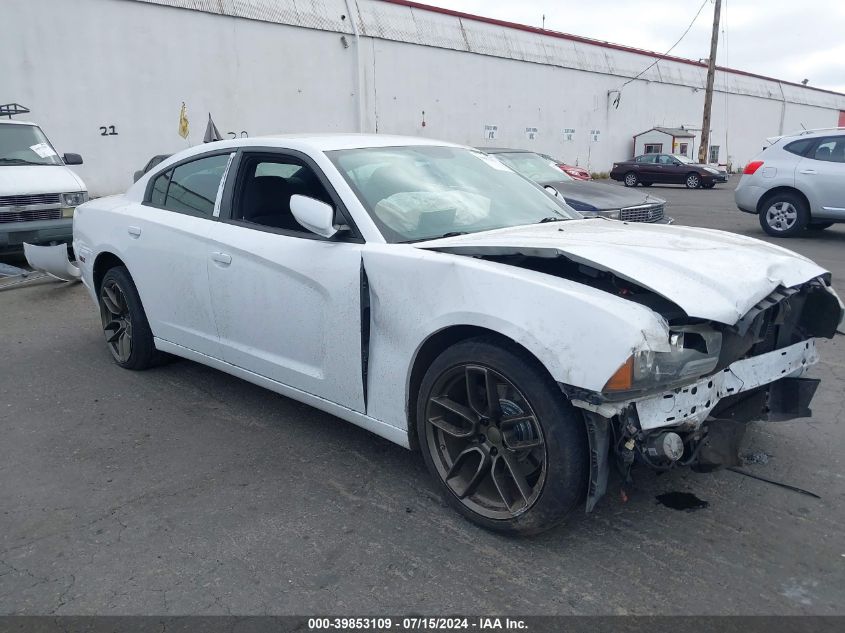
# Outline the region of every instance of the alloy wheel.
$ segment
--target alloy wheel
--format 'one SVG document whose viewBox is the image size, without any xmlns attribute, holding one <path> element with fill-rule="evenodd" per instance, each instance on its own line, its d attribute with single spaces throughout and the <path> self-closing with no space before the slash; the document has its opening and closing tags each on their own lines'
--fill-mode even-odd
<svg viewBox="0 0 845 633">
<path fill-rule="evenodd" d="M 625 184 L 630 187 L 635 186 L 636 186 L 637 182 L 637 176 L 632 173 L 630 173 L 625 176 Z"/>
<path fill-rule="evenodd" d="M 794 205 L 787 201 L 779 201 L 771 205 L 766 212 L 766 221 L 769 227 L 776 231 L 780 232 L 787 231 L 793 227 L 798 219 L 798 212 Z"/>
<path fill-rule="evenodd" d="M 432 387 L 425 409 L 425 419 L 428 450 L 440 476 L 450 490 L 466 507 L 483 516 L 494 519 L 510 519 L 527 511 L 538 499 L 545 483 L 547 454 L 544 436 L 538 419 L 526 397 L 507 377 L 487 367 L 474 364 L 463 364 L 451 368 L 439 376 Z"/>
<path fill-rule="evenodd" d="M 694 174 L 692 174 L 687 177 L 686 183 L 688 188 L 698 188 L 700 184 L 700 177 Z"/>
<path fill-rule="evenodd" d="M 116 360 L 120 363 L 128 362 L 132 349 L 132 324 L 129 309 L 124 292 L 114 280 L 110 279 L 104 282 L 100 292 L 101 316 L 102 324 L 108 348 Z"/>
</svg>

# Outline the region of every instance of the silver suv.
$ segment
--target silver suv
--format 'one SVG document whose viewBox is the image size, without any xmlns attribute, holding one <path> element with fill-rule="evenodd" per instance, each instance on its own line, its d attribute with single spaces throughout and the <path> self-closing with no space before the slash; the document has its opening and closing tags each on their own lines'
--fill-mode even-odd
<svg viewBox="0 0 845 633">
<path fill-rule="evenodd" d="M 822 130 L 810 130 L 770 139 L 771 143 L 746 166 L 735 192 L 735 201 L 740 210 L 758 215 L 763 230 L 770 235 L 778 237 L 793 237 L 806 228 L 820 230 L 838 222 L 845 222 L 845 128 L 831 128 Z"/>
</svg>

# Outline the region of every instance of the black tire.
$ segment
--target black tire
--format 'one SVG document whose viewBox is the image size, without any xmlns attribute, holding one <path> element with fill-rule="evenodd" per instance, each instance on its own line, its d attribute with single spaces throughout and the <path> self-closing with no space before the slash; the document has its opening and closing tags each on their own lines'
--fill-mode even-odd
<svg viewBox="0 0 845 633">
<path fill-rule="evenodd" d="M 834 222 L 811 222 L 805 227 L 809 230 L 824 230 L 832 226 Z"/>
<path fill-rule="evenodd" d="M 698 173 L 690 172 L 685 178 L 685 186 L 690 189 L 695 189 L 701 187 L 701 177 Z"/>
<path fill-rule="evenodd" d="M 629 172 L 624 175 L 623 181 L 626 187 L 636 187 L 639 181 L 636 173 L 632 172 Z"/>
<path fill-rule="evenodd" d="M 644 187 L 648 187 L 652 186 L 653 183 L 649 182 L 641 182 L 640 184 Z"/>
<path fill-rule="evenodd" d="M 516 535 L 536 534 L 558 525 L 585 496 L 589 475 L 589 452 L 584 421 L 579 412 L 567 401 L 554 381 L 537 361 L 516 345 L 494 338 L 481 337 L 461 342 L 445 350 L 430 366 L 421 383 L 416 407 L 418 440 L 427 466 L 449 504 L 471 521 L 489 530 Z M 492 393 L 499 401 L 490 408 L 488 393 Z"/>
<path fill-rule="evenodd" d="M 102 323 L 108 349 L 116 363 L 125 369 L 142 370 L 159 364 L 166 356 L 155 349 L 152 332 L 135 285 L 127 269 L 121 265 L 108 270 L 103 278 L 98 295 Z"/>
<path fill-rule="evenodd" d="M 798 235 L 809 223 L 810 216 L 806 203 L 800 195 L 790 192 L 780 192 L 766 198 L 761 202 L 758 216 L 761 227 L 769 235 L 775 237 L 792 237 Z"/>
</svg>

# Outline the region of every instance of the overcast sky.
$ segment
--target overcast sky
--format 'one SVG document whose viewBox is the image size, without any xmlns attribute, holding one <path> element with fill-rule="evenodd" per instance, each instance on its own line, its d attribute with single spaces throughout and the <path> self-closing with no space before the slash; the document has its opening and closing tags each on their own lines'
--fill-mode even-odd
<svg viewBox="0 0 845 633">
<path fill-rule="evenodd" d="M 795 82 L 808 78 L 810 85 L 845 93 L 845 0 L 723 0 L 718 64 Z M 679 38 L 704 0 L 419 0 L 423 3 L 539 27 L 544 13 L 546 28 L 663 53 Z M 708 58 L 714 3 L 708 0 L 692 29 L 671 54 L 693 59 Z"/>
</svg>

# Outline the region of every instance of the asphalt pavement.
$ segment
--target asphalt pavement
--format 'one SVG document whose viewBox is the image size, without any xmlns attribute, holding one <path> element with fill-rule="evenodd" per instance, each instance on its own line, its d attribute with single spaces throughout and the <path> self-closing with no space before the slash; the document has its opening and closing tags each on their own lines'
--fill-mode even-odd
<svg viewBox="0 0 845 633">
<path fill-rule="evenodd" d="M 681 470 L 659 476 L 640 470 L 625 502 L 615 486 L 591 515 L 576 514 L 566 525 L 538 537 L 517 540 L 488 533 L 467 522 L 442 502 L 419 456 L 331 416 L 201 365 L 182 360 L 143 373 L 118 369 L 102 341 L 97 312 L 82 286 L 41 280 L 0 293 L 0 613 L 35 614 L 479 614 L 845 614 L 845 428 L 842 424 L 845 359 L 844 339 L 820 342 L 821 362 L 811 374 L 822 379 L 810 420 L 753 424 L 745 439 L 750 471 L 816 492 L 820 500 L 726 471 L 704 475 Z M 667 199 L 678 224 L 718 228 L 766 239 L 755 217 L 736 211 L 730 185 L 707 191 L 655 186 L 649 191 Z M 845 225 L 779 243 L 806 255 L 832 271 L 838 292 L 845 297 Z M 683 512 L 658 503 L 657 494 L 688 491 L 708 505 Z"/>
</svg>

